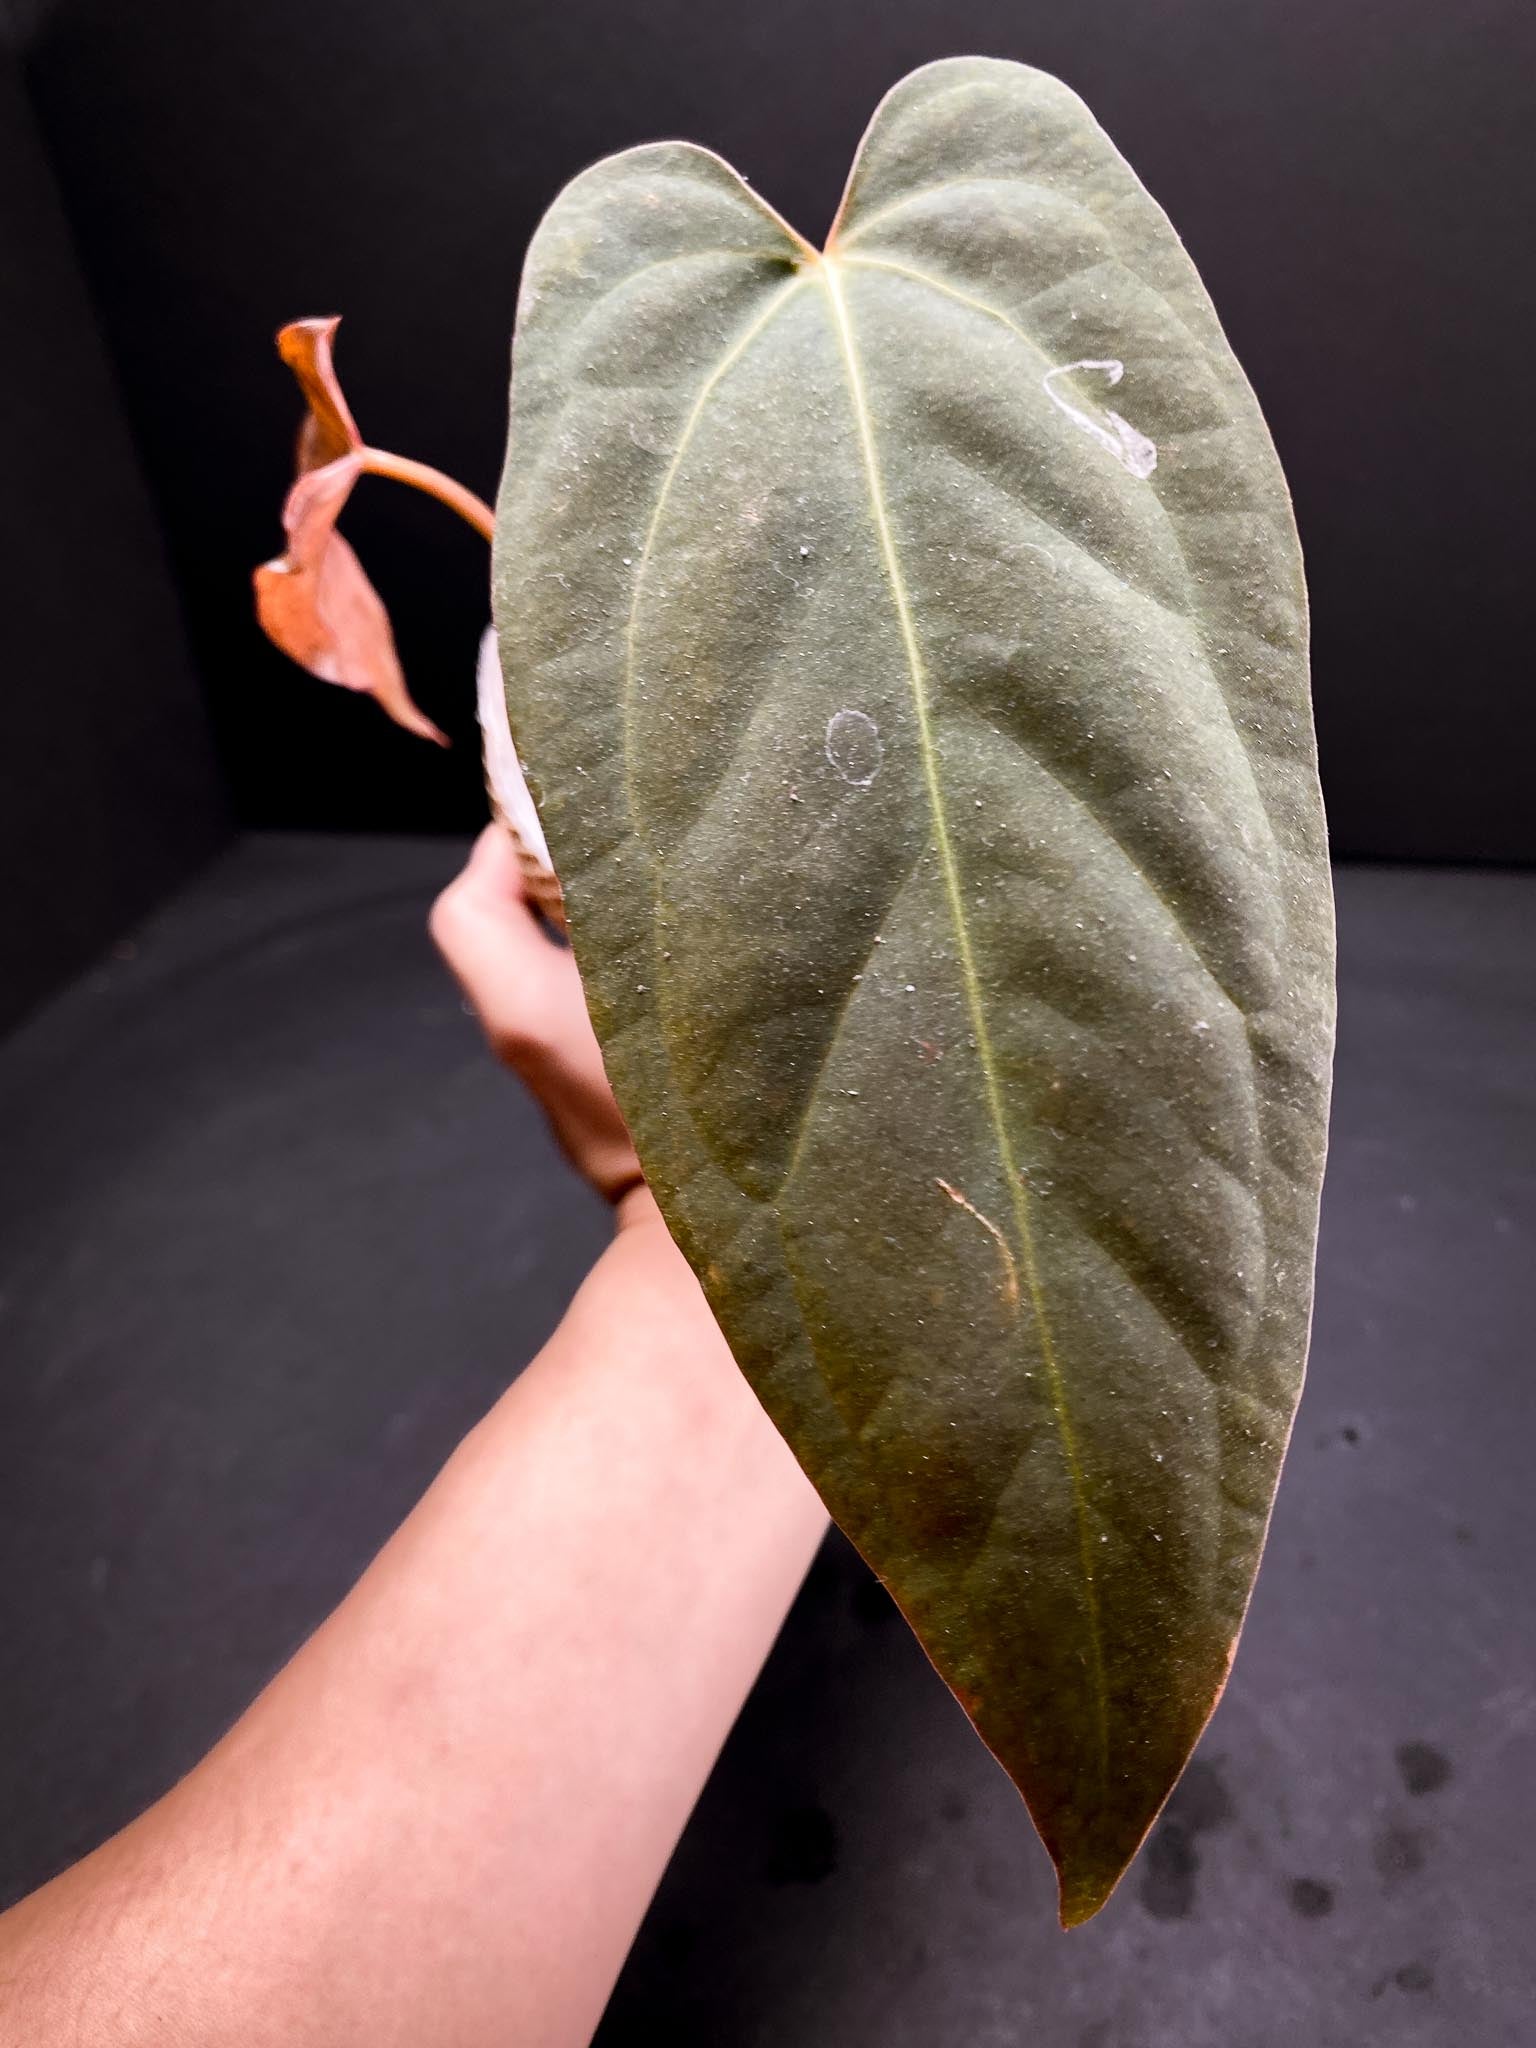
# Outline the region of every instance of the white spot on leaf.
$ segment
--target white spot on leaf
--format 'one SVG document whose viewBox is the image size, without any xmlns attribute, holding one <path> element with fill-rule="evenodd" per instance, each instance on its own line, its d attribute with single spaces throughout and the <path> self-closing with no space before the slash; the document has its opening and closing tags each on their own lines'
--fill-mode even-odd
<svg viewBox="0 0 1536 2048">
<path fill-rule="evenodd" d="M 829 764 L 844 781 L 855 787 L 869 787 L 878 776 L 883 762 L 884 748 L 875 721 L 862 712 L 854 709 L 840 709 L 829 719 L 826 732 L 825 753 Z"/>
<path fill-rule="evenodd" d="M 1115 411 L 1106 407 L 1101 421 L 1075 405 L 1055 387 L 1054 380 L 1081 371 L 1101 372 L 1111 388 L 1119 383 L 1124 374 L 1124 363 L 1115 359 L 1084 359 L 1050 370 L 1041 381 L 1048 397 L 1073 423 L 1099 443 L 1131 474 L 1146 480 L 1158 464 L 1156 445 Z"/>
</svg>

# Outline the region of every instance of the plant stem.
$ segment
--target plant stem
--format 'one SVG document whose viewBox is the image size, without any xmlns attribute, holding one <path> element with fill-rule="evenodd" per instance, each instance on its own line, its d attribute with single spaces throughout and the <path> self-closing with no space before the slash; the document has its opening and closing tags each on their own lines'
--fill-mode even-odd
<svg viewBox="0 0 1536 2048">
<path fill-rule="evenodd" d="M 376 448 L 365 447 L 359 450 L 365 473 L 392 479 L 426 492 L 456 512 L 488 542 L 493 539 L 494 517 L 491 507 L 476 495 L 450 477 L 429 465 Z"/>
</svg>

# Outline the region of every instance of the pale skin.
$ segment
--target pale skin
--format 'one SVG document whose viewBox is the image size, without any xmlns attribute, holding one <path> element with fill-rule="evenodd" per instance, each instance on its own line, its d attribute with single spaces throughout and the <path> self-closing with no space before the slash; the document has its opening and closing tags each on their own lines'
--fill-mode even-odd
<svg viewBox="0 0 1536 2048">
<path fill-rule="evenodd" d="M 821 1505 L 737 1371 L 694 1279 L 666 1232 L 608 1088 L 571 954 L 551 943 L 526 903 L 506 835 L 491 827 L 433 912 L 433 932 L 500 1056 L 537 1096 L 570 1160 L 614 1203 L 616 1232 L 553 1337 L 461 1447 L 356 1587 L 206 1758 L 148 1813 L 0 1918 L 0 2048 L 576 2048 L 589 2040 L 663 1867 L 826 1527 Z"/>
</svg>

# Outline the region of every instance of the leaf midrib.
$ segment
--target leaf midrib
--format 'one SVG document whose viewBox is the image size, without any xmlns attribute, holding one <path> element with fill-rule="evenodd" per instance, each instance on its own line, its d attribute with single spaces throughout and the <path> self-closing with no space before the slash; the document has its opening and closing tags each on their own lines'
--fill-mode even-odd
<svg viewBox="0 0 1536 2048">
<path fill-rule="evenodd" d="M 1100 1607 L 1093 1566 L 1086 1483 L 1068 1392 L 1052 1334 L 1031 1224 L 1029 1199 L 1007 1126 L 996 1059 L 971 940 L 934 743 L 926 672 L 886 506 L 883 481 L 857 344 L 839 276 L 840 261 L 828 253 L 806 263 L 732 342 L 698 389 L 663 477 L 641 546 L 625 629 L 623 752 L 630 811 L 638 826 L 640 815 L 632 780 L 634 750 L 630 743 L 636 679 L 636 630 L 656 537 L 688 447 L 717 387 L 788 302 L 813 279 L 825 290 L 846 375 L 876 535 L 907 662 L 925 786 L 981 1073 L 988 1115 L 1008 1192 L 1021 1268 L 1034 1317 L 1049 1394 L 1071 1486 L 1078 1534 L 1095 1708 L 1096 1743 L 1101 1779 L 1108 1769 L 1107 1686 Z"/>
<path fill-rule="evenodd" d="M 994 1139 L 1008 1189 L 1025 1282 L 1035 1320 L 1047 1382 L 1074 1496 L 1094 1687 L 1097 1741 L 1101 1776 L 1108 1772 L 1107 1695 L 1101 1618 L 1090 1543 L 1086 1487 L 1068 1393 L 1051 1332 L 1031 1224 L 1029 1199 L 1008 1132 L 996 1059 L 971 942 L 957 862 L 949 827 L 930 715 L 927 676 L 886 506 L 883 480 L 858 349 L 836 259 L 829 254 L 816 268 L 826 293 L 846 375 L 865 470 L 872 517 L 908 666 L 920 757 L 944 885 L 956 937 L 958 957 Z"/>
</svg>

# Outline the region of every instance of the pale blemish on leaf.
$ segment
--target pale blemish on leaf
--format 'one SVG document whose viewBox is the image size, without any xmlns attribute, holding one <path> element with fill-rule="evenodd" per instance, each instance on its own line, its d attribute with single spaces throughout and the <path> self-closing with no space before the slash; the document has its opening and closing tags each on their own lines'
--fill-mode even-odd
<svg viewBox="0 0 1536 2048">
<path fill-rule="evenodd" d="M 1128 472 L 1144 480 L 1150 476 L 1157 464 L 1156 444 L 1112 409 L 1104 408 L 1103 423 L 1078 407 L 1056 389 L 1054 380 L 1081 371 L 1101 372 L 1111 388 L 1119 383 L 1124 375 L 1124 363 L 1116 359 L 1085 359 L 1051 369 L 1041 381 L 1049 398 L 1073 423 L 1104 447 Z"/>
<path fill-rule="evenodd" d="M 828 721 L 825 744 L 826 758 L 837 774 L 853 787 L 868 787 L 876 780 L 883 762 L 884 748 L 876 722 L 863 712 L 852 709 L 839 709 Z"/>
<path fill-rule="evenodd" d="M 1017 1310 L 1020 1293 L 1017 1265 L 1010 1247 L 1003 1233 L 997 1225 L 974 1205 L 963 1193 L 941 1177 L 936 1177 L 936 1185 L 954 1203 L 972 1217 L 989 1233 L 996 1245 L 1003 1265 L 1004 1279 L 1004 1295 L 1010 1310 Z"/>
</svg>

